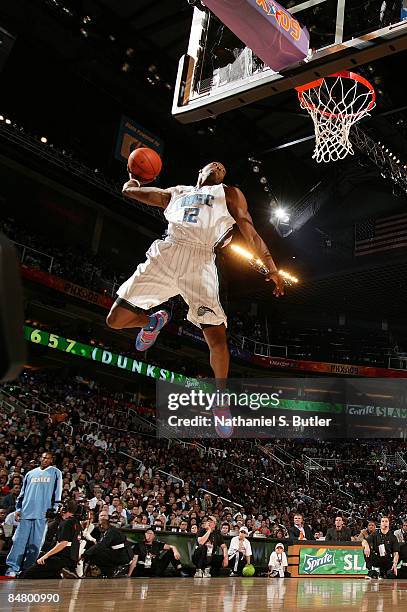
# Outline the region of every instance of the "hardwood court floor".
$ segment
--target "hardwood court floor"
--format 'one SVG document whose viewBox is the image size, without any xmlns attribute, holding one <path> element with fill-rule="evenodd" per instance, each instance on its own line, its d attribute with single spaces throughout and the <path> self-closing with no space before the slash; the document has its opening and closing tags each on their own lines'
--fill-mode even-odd
<svg viewBox="0 0 407 612">
<path fill-rule="evenodd" d="M 178 578 L 148 579 L 85 580 L 5 581 L 0 582 L 0 610 L 10 610 L 14 612 L 128 612 L 132 611 L 155 612 L 260 612 L 267 610 L 277 610 L 309 612 L 321 607 L 330 612 L 358 611 L 365 612 L 386 612 L 391 609 L 407 610 L 407 581 L 376 581 L 344 579 L 271 579 L 255 578 L 228 578 L 208 579 Z M 36 595 L 41 594 L 59 594 L 60 602 L 43 603 L 9 602 L 12 596 L 27 594 Z"/>
</svg>

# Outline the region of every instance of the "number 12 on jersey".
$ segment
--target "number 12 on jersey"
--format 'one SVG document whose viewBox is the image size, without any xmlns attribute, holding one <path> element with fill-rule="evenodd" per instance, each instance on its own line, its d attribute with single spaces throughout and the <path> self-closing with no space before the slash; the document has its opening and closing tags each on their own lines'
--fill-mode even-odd
<svg viewBox="0 0 407 612">
<path fill-rule="evenodd" d="M 184 209 L 183 222 L 193 223 L 197 223 L 197 219 L 199 215 L 200 210 L 199 207 L 189 207 Z"/>
</svg>

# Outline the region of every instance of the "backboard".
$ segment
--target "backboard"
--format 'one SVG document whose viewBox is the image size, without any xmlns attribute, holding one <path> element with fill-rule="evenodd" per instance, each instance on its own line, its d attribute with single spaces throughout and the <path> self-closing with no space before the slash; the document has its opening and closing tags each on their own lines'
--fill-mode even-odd
<svg viewBox="0 0 407 612">
<path fill-rule="evenodd" d="M 266 65 L 247 47 L 212 13 L 205 7 L 204 0 L 195 5 L 187 53 L 180 60 L 174 96 L 172 113 L 181 123 L 188 123 L 215 116 L 235 108 L 261 100 L 342 70 L 355 70 L 360 66 L 385 56 L 407 49 L 407 0 L 280 0 L 281 4 L 303 25 L 307 27 L 310 37 L 310 52 L 305 59 L 276 72 Z"/>
</svg>

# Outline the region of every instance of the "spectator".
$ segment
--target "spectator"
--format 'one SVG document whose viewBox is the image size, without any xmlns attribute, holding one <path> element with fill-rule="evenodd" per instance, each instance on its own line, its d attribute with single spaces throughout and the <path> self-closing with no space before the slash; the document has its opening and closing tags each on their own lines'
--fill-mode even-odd
<svg viewBox="0 0 407 612">
<path fill-rule="evenodd" d="M 101 533 L 101 537 L 100 541 L 92 546 L 83 553 L 84 565 L 84 574 L 86 577 L 87 569 L 87 564 L 92 564 L 98 566 L 103 576 L 111 577 L 123 566 L 127 566 L 130 562 L 132 558 L 131 546 L 127 542 L 126 536 L 118 529 L 111 524 L 108 518 L 103 517 L 99 519 L 99 526 Z"/>
<path fill-rule="evenodd" d="M 227 548 L 220 531 L 216 528 L 217 522 L 215 516 L 210 516 L 203 526 L 198 532 L 197 543 L 195 550 L 192 556 L 192 561 L 196 568 L 195 577 L 202 577 L 209 578 L 217 573 L 221 566 L 227 567 L 229 562 Z M 222 554 L 217 553 L 218 549 L 222 550 Z"/>
<path fill-rule="evenodd" d="M 62 520 L 58 528 L 56 545 L 42 556 L 37 559 L 36 563 L 23 572 L 22 578 L 33 579 L 59 578 L 62 576 L 76 578 L 75 570 L 79 557 L 79 544 L 80 528 L 79 521 L 74 517 L 77 510 L 77 505 L 73 500 L 69 500 L 64 506 L 61 512 Z"/>
<path fill-rule="evenodd" d="M 230 527 L 230 526 L 228 522 L 223 522 L 221 526 L 221 527 L 220 531 L 222 536 L 226 536 L 229 535 Z"/>
<path fill-rule="evenodd" d="M 372 520 L 368 522 L 367 527 L 367 528 L 361 530 L 358 536 L 357 537 L 357 541 L 362 541 L 368 538 L 368 536 L 376 533 L 376 522 Z"/>
<path fill-rule="evenodd" d="M 245 564 L 250 564 L 252 552 L 251 545 L 247 538 L 248 534 L 248 530 L 246 526 L 242 526 L 239 531 L 239 535 L 232 538 L 230 542 L 228 553 L 229 563 L 231 570 L 230 576 L 240 575 Z"/>
<path fill-rule="evenodd" d="M 328 529 L 325 537 L 325 541 L 330 542 L 340 542 L 351 541 L 351 534 L 350 529 L 346 528 L 344 524 L 342 516 L 337 516 L 335 519 L 335 527 Z"/>
<path fill-rule="evenodd" d="M 4 497 L 2 501 L 1 506 L 9 513 L 15 511 L 16 501 L 19 494 L 21 490 L 20 484 L 14 484 L 9 494 Z"/>
<path fill-rule="evenodd" d="M 401 528 L 395 531 L 394 530 L 394 534 L 400 545 L 401 545 L 407 542 L 407 519 L 404 519 Z"/>
<path fill-rule="evenodd" d="M 183 574 L 182 565 L 180 562 L 180 555 L 178 549 L 174 546 L 155 540 L 155 534 L 152 528 L 146 529 L 144 540 L 135 544 L 133 548 L 133 558 L 130 564 L 128 572 L 128 576 L 162 576 L 171 562 L 178 572 Z"/>
<path fill-rule="evenodd" d="M 289 534 L 291 539 L 302 540 L 312 540 L 313 536 L 311 528 L 307 525 L 303 525 L 303 515 L 299 512 L 295 513 L 293 518 L 294 524 L 289 530 Z"/>
<path fill-rule="evenodd" d="M 282 578 L 286 577 L 290 577 L 290 573 L 288 571 L 288 563 L 286 554 L 284 550 L 284 545 L 281 543 L 277 543 L 274 550 L 270 556 L 268 565 L 270 577 L 278 577 Z"/>
<path fill-rule="evenodd" d="M 397 576 L 397 567 L 399 556 L 400 545 L 395 535 L 390 532 L 389 527 L 390 522 L 388 517 L 382 517 L 380 524 L 380 528 L 376 533 L 369 535 L 367 539 L 362 541 L 368 574 L 369 578 L 376 578 L 380 577 L 384 578 Z"/>
</svg>

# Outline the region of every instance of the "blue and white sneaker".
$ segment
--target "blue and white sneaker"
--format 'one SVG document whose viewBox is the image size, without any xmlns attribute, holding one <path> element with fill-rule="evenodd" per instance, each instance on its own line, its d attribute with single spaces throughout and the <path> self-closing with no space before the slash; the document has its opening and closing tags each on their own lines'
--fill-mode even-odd
<svg viewBox="0 0 407 612">
<path fill-rule="evenodd" d="M 137 351 L 145 351 L 153 346 L 163 326 L 168 323 L 171 317 L 169 312 L 165 310 L 161 310 L 149 315 L 150 321 L 146 326 L 141 329 L 137 336 L 135 344 Z"/>
<path fill-rule="evenodd" d="M 233 425 L 219 423 L 215 422 L 215 430 L 219 437 L 224 438 L 229 438 L 232 436 L 234 429 Z M 222 406 L 214 407 L 212 411 L 214 416 L 219 417 L 217 418 L 231 419 L 232 415 L 229 406 L 225 405 L 226 406 Z"/>
<path fill-rule="evenodd" d="M 5 578 L 13 579 L 17 578 L 17 572 L 16 572 L 12 570 L 7 570 L 5 574 Z"/>
</svg>

